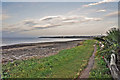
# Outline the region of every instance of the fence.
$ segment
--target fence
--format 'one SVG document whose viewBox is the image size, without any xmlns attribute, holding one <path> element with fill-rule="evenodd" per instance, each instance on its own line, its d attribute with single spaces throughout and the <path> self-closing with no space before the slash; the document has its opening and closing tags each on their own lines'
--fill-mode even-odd
<svg viewBox="0 0 120 80">
<path fill-rule="evenodd" d="M 104 58 L 105 62 L 106 62 L 109 69 L 114 80 L 120 80 L 120 72 L 116 65 L 116 64 L 111 65 L 109 62 L 109 61 L 106 60 L 106 58 Z"/>
</svg>

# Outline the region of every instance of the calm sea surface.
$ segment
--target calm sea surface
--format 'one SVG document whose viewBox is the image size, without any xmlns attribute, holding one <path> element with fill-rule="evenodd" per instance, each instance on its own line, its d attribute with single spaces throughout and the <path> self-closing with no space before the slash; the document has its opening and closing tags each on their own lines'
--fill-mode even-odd
<svg viewBox="0 0 120 80">
<path fill-rule="evenodd" d="M 83 40 L 83 38 L 78 38 L 80 39 L 76 38 L 78 39 L 72 38 L 69 39 L 65 38 L 66 39 L 60 38 L 2 38 L 2 42 L 1 42 L 0 46 L 11 45 L 15 44 L 28 43 L 38 43 L 47 42 L 51 42 L 64 41 L 78 40 Z"/>
</svg>

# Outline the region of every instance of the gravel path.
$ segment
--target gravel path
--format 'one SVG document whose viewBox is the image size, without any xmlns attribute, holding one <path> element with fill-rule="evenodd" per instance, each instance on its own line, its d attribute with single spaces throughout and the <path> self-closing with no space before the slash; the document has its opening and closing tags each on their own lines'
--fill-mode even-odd
<svg viewBox="0 0 120 80">
<path fill-rule="evenodd" d="M 93 68 L 94 62 L 94 57 L 97 49 L 95 44 L 94 46 L 94 51 L 92 56 L 90 58 L 87 66 L 81 73 L 83 74 L 79 75 L 80 76 L 76 79 L 89 78 L 89 73 L 92 68 Z"/>
</svg>

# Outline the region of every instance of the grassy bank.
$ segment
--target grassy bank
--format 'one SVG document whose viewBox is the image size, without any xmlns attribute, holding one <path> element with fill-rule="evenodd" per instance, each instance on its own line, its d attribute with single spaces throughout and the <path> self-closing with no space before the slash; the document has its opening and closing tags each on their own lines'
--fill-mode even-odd
<svg viewBox="0 0 120 80">
<path fill-rule="evenodd" d="M 108 67 L 107 66 L 107 65 L 104 60 L 100 53 L 101 53 L 100 48 L 98 43 L 97 45 L 97 53 L 96 53 L 94 66 L 90 73 L 90 76 L 88 77 L 93 78 L 99 78 L 101 79 L 106 78 L 110 78 L 108 79 L 112 78 Z"/>
<path fill-rule="evenodd" d="M 94 49 L 93 44 L 96 42 L 93 40 L 88 40 L 81 43 L 83 44 L 74 48 L 60 51 L 58 54 L 48 57 L 39 59 L 32 59 L 21 61 L 16 61 L 13 63 L 9 63 L 5 65 L 3 65 L 3 77 L 6 78 L 73 78 L 77 77 L 78 74 L 79 76 L 79 72 L 81 72 L 86 66 L 90 56 L 92 55 Z"/>
</svg>

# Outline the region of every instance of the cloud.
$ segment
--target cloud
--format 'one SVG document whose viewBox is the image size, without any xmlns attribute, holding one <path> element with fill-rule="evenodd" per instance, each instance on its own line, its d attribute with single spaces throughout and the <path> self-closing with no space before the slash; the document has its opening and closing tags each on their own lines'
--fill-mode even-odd
<svg viewBox="0 0 120 80">
<path fill-rule="evenodd" d="M 100 21 L 103 19 L 99 18 L 95 18 L 83 16 L 79 16 L 75 15 L 71 16 L 65 16 L 60 15 L 56 16 L 46 16 L 42 18 L 38 19 L 30 19 L 24 20 L 16 24 L 10 25 L 6 27 L 3 27 L 3 31 L 14 32 L 18 32 L 29 31 L 39 29 L 43 29 L 55 27 L 61 26 L 72 25 L 78 24 L 90 21 Z"/>
<path fill-rule="evenodd" d="M 34 19 L 26 19 L 28 20 L 23 20 L 21 23 L 21 24 L 31 27 L 34 25 L 36 25 L 38 22 L 38 20 Z"/>
<path fill-rule="evenodd" d="M 114 12 L 108 13 L 108 14 L 104 16 L 108 17 L 116 17 L 120 15 L 120 11 L 116 11 Z"/>
<path fill-rule="evenodd" d="M 118 0 L 102 0 L 104 1 L 95 2 L 97 3 L 92 3 L 85 5 L 82 6 L 84 7 L 88 7 L 101 4 L 109 2 L 113 2 Z"/>
<path fill-rule="evenodd" d="M 40 21 L 44 21 L 57 20 L 70 20 L 78 18 L 78 16 L 73 15 L 75 16 L 68 16 L 58 15 L 56 16 L 46 16 L 40 19 Z"/>
<path fill-rule="evenodd" d="M 9 32 L 10 33 L 15 32 L 28 31 L 33 30 L 32 26 L 34 23 L 32 21 L 36 21 L 35 20 L 31 20 L 32 19 L 28 20 L 24 20 L 15 24 L 9 25 L 5 25 L 5 23 L 3 24 L 2 31 Z M 30 24 L 30 20 L 31 21 L 31 22 Z"/>
<path fill-rule="evenodd" d="M 53 24 L 47 24 L 45 25 L 34 25 L 33 27 L 37 29 L 42 29 L 54 27 L 60 26 L 62 25 L 56 24 L 51 25 Z"/>
<path fill-rule="evenodd" d="M 39 20 L 42 21 L 50 20 L 55 18 L 59 18 L 59 16 L 46 16 L 42 18 Z"/>
<path fill-rule="evenodd" d="M 106 12 L 106 10 L 104 9 L 100 10 L 95 11 L 97 12 Z"/>
<path fill-rule="evenodd" d="M 86 21 L 101 21 L 103 19 L 99 18 L 94 18 L 84 17 Z"/>
<path fill-rule="evenodd" d="M 0 17 L 0 20 L 4 20 L 10 18 L 10 16 L 6 14 L 2 14 Z"/>
</svg>

